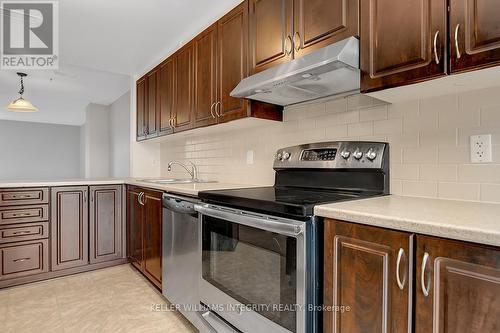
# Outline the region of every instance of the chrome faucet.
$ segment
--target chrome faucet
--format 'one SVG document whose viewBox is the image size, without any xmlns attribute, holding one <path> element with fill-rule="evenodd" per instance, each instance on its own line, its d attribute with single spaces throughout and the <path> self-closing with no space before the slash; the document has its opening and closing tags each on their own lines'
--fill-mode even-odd
<svg viewBox="0 0 500 333">
<path fill-rule="evenodd" d="M 191 170 L 189 169 L 187 165 L 181 162 L 177 161 L 170 161 L 168 165 L 168 170 L 170 173 L 172 169 L 172 165 L 178 165 L 184 168 L 190 175 L 193 181 L 197 181 L 198 179 L 198 171 L 196 166 L 193 162 L 189 161 L 187 161 L 190 165 L 191 163 Z"/>
</svg>

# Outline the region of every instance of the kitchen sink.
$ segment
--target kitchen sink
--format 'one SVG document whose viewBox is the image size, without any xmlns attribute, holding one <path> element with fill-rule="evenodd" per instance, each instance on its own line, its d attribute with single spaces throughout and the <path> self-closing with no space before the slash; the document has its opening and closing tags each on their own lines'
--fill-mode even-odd
<svg viewBox="0 0 500 333">
<path fill-rule="evenodd" d="M 215 183 L 216 181 L 203 180 L 197 179 L 196 180 L 192 179 L 143 179 L 139 181 L 141 181 L 150 183 L 161 184 L 187 184 L 208 183 Z"/>
</svg>

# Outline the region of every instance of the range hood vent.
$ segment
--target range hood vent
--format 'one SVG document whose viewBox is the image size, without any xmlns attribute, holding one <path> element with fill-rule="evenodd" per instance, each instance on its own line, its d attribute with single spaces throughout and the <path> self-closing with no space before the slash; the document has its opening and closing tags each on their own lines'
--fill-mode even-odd
<svg viewBox="0 0 500 333">
<path fill-rule="evenodd" d="M 286 106 L 329 96 L 344 96 L 359 93 L 360 89 L 359 48 L 359 39 L 351 37 L 284 64 L 278 65 L 244 79 L 238 85 L 230 94 L 234 97 L 256 100 L 278 105 Z"/>
</svg>

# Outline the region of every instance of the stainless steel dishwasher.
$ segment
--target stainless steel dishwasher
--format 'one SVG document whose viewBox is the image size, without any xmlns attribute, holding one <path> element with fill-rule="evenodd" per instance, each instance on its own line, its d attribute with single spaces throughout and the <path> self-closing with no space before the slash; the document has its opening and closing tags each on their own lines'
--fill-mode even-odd
<svg viewBox="0 0 500 333">
<path fill-rule="evenodd" d="M 198 213 L 194 210 L 194 205 L 199 202 L 198 199 L 167 194 L 163 194 L 163 247 L 162 270 L 162 293 L 173 305 L 178 306 L 178 310 L 201 332 L 207 332 L 211 331 L 200 317 L 201 313 L 197 312 L 200 304 L 199 291 L 199 282 L 201 275 L 201 263 Z"/>
</svg>

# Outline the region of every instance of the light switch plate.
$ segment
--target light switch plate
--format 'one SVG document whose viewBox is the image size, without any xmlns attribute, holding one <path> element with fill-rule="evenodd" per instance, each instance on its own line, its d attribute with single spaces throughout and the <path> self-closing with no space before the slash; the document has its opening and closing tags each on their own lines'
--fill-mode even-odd
<svg viewBox="0 0 500 333">
<path fill-rule="evenodd" d="M 471 163 L 488 163 L 492 162 L 492 151 L 491 138 L 491 134 L 486 135 L 476 135 L 470 137 L 470 147 Z"/>
</svg>

